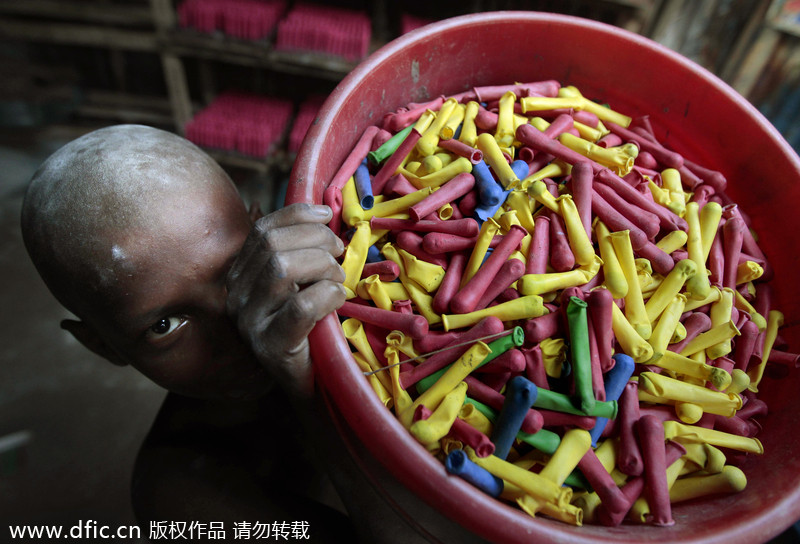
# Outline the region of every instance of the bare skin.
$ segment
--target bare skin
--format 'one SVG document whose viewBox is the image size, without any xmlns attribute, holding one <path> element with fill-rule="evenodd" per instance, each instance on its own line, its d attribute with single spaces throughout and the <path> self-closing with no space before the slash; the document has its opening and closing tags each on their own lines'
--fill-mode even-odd
<svg viewBox="0 0 800 544">
<path fill-rule="evenodd" d="M 446 540 L 468 542 L 454 525 L 426 507 L 350 438 L 314 391 L 307 335 L 319 319 L 340 306 L 345 298 L 343 271 L 335 259 L 343 252 L 341 241 L 326 228 L 331 211 L 325 206 L 293 205 L 263 217 L 257 210 L 247 211 L 230 179 L 209 156 L 176 135 L 145 127 L 120 126 L 93 132 L 58 151 L 34 175 L 23 206 L 22 233 L 30 256 L 54 296 L 76 316 L 60 324 L 88 348 L 116 365 L 131 365 L 170 391 L 138 456 L 132 480 L 132 504 L 145 533 L 152 522 L 223 522 L 231 535 L 234 522 L 307 521 L 312 542 L 414 543 L 428 540 L 413 520 L 434 518 Z"/>
<path fill-rule="evenodd" d="M 341 282 L 345 279 L 344 272 L 334 258 L 343 252 L 343 243 L 325 226 L 331 219 L 331 210 L 324 206 L 302 206 L 293 205 L 259 220 L 251 232 L 228 275 L 228 313 L 237 317 L 239 330 L 260 361 L 272 361 L 271 370 L 288 390 L 308 395 L 313 388 L 309 349 L 307 337 L 316 322 L 343 303 L 345 295 Z"/>
<path fill-rule="evenodd" d="M 208 156 L 177 136 L 145 127 L 124 126 L 97 131 L 57 152 L 34 176 L 23 207 L 22 226 L 28 252 L 51 291 L 77 318 L 62 321 L 62 326 L 92 351 L 119 365 L 131 365 L 171 392 L 137 461 L 133 500 L 142 521 L 163 519 L 266 521 L 316 518 L 316 536 L 349 534 L 349 525 L 338 514 L 315 501 L 325 480 L 297 453 L 305 450 L 291 406 L 302 405 L 314 387 L 307 338 L 316 321 L 344 302 L 343 272 L 334 259 L 343 251 L 342 244 L 325 226 L 332 212 L 324 206 L 294 205 L 264 217 L 247 211 L 229 178 Z"/>
<path fill-rule="evenodd" d="M 264 394 L 275 377 L 292 392 L 309 391 L 310 367 L 306 336 L 318 319 L 342 304 L 344 273 L 334 259 L 342 253 L 342 243 L 324 226 L 332 212 L 325 206 L 294 205 L 259 219 L 260 213 L 249 214 L 229 178 L 205 153 L 175 135 L 145 127 L 128 126 L 97 131 L 57 152 L 34 177 L 24 205 L 22 225 L 28 251 L 53 294 L 79 318 L 62 322 L 62 326 L 90 349 L 116 364 L 130 364 L 168 390 L 199 398 L 246 398 Z M 109 147 L 100 157 L 95 156 L 92 137 Z M 149 152 L 162 154 L 132 165 L 132 153 L 144 156 Z M 138 146 L 130 151 L 129 132 Z M 49 202 L 66 202 L 59 209 Z M 116 189 L 129 193 L 116 198 Z M 127 169 L 118 176 L 107 172 Z M 175 166 L 183 158 L 188 166 Z"/>
</svg>

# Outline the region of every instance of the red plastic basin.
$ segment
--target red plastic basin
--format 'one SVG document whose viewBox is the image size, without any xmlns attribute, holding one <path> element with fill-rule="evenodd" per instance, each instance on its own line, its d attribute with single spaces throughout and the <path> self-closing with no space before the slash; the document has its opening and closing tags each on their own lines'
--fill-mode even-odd
<svg viewBox="0 0 800 544">
<path fill-rule="evenodd" d="M 791 269 L 800 251 L 800 218 L 795 203 L 800 201 L 800 160 L 759 111 L 712 74 L 658 44 L 618 28 L 573 17 L 527 12 L 494 12 L 459 17 L 418 29 L 393 41 L 366 59 L 338 86 L 325 103 L 298 154 L 286 201 L 321 203 L 324 188 L 367 125 L 379 123 L 383 114 L 411 102 L 420 102 L 439 95 L 460 92 L 473 86 L 553 79 L 576 86 L 587 96 L 630 114 L 649 114 L 659 138 L 669 147 L 693 161 L 722 172 L 730 182 L 728 192 L 749 215 L 775 270 L 775 300 L 787 319 L 781 334 L 795 350 L 800 298 Z M 800 517 L 800 372 L 778 381 L 764 377 L 760 395 L 771 407 L 760 436 L 766 451 L 761 457 L 751 456 L 742 467 L 749 481 L 743 493 L 674 506 L 674 527 L 624 525 L 616 528 L 587 525 L 577 528 L 543 518 L 535 518 L 481 494 L 457 478 L 447 476 L 442 464 L 425 451 L 381 404 L 358 371 L 335 316 L 329 316 L 314 329 L 311 340 L 315 366 L 323 390 L 362 445 L 417 496 L 480 537 L 497 542 L 659 542 L 750 543 L 769 540 Z"/>
</svg>

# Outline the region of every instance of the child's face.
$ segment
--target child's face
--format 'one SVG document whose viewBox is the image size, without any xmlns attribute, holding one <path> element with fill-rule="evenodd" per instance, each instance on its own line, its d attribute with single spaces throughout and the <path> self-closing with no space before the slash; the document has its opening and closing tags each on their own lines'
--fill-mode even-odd
<svg viewBox="0 0 800 544">
<path fill-rule="evenodd" d="M 187 199 L 152 203 L 164 212 L 153 214 L 160 218 L 140 231 L 114 234 L 110 252 L 117 280 L 108 297 L 109 303 L 88 320 L 110 350 L 112 360 L 132 365 L 155 382 L 173 391 L 191 396 L 240 398 L 263 394 L 269 382 L 264 371 L 242 342 L 235 325 L 226 314 L 226 275 L 250 230 L 251 222 L 242 202 L 235 191 L 221 189 Z"/>
</svg>

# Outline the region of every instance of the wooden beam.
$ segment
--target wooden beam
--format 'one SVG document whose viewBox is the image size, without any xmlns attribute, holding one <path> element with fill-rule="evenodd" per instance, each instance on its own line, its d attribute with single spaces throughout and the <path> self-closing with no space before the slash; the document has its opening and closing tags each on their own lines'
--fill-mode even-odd
<svg viewBox="0 0 800 544">
<path fill-rule="evenodd" d="M 184 68 L 182 61 L 179 57 L 169 54 L 162 54 L 161 57 L 164 74 L 169 96 L 169 100 L 172 108 L 176 132 L 182 135 L 185 133 L 185 127 L 193 115 L 193 110 Z"/>
<path fill-rule="evenodd" d="M 189 31 L 174 31 L 163 43 L 164 49 L 173 55 L 205 59 L 240 65 L 271 69 L 288 73 L 295 73 L 309 75 L 332 81 L 339 81 L 358 64 L 344 59 L 312 52 L 277 51 L 267 41 L 255 41 L 251 42 L 229 38 L 217 35 L 206 35 Z"/>
<path fill-rule="evenodd" d="M 767 63 L 773 56 L 780 39 L 780 33 L 768 26 L 764 26 L 735 72 L 730 75 L 731 81 L 731 86 L 745 98 L 752 99 L 751 95 Z"/>
<path fill-rule="evenodd" d="M 742 64 L 746 56 L 761 28 L 764 25 L 770 5 L 766 2 L 758 2 L 754 9 L 738 36 L 731 50 L 720 71 L 720 77 L 729 83 L 736 73 L 737 68 Z"/>
<path fill-rule="evenodd" d="M 104 119 L 124 123 L 128 123 L 152 125 L 171 128 L 173 123 L 173 118 L 171 114 L 166 114 L 134 108 L 125 108 L 107 105 L 86 103 L 79 106 L 76 111 L 76 114 L 84 118 Z"/>
<path fill-rule="evenodd" d="M 32 22 L 20 20 L 4 19 L 0 21 L 0 39 L 15 41 L 36 42 L 77 45 L 151 52 L 158 51 L 158 43 L 153 32 L 126 30 L 93 25 L 79 24 L 39 22 Z"/>
<path fill-rule="evenodd" d="M 256 171 L 262 174 L 267 174 L 273 166 L 274 161 L 268 157 L 262 158 L 251 157 L 235 152 L 207 148 L 203 148 L 206 153 L 222 165 L 231 167 L 242 168 Z"/>
<path fill-rule="evenodd" d="M 71 0 L 0 0 L 0 14 L 38 17 L 43 18 L 60 19 L 92 23 L 117 24 L 127 26 L 153 26 L 153 18 L 149 6 L 124 3 L 91 2 Z"/>
<path fill-rule="evenodd" d="M 89 90 L 85 92 L 85 97 L 78 106 L 76 112 L 78 116 L 129 123 L 140 123 L 166 127 L 171 127 L 173 123 L 173 117 L 168 99 L 162 97 L 137 95 L 128 93 L 99 90 Z"/>
<path fill-rule="evenodd" d="M 153 20 L 159 33 L 164 33 L 176 26 L 176 21 L 177 19 L 174 6 L 171 0 L 150 0 L 150 8 Z"/>
</svg>

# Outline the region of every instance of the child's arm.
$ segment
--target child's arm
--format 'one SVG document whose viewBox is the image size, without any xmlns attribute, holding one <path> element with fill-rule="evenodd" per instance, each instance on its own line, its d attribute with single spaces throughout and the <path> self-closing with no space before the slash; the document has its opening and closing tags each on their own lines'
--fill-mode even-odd
<svg viewBox="0 0 800 544">
<path fill-rule="evenodd" d="M 314 388 L 307 336 L 317 321 L 340 306 L 345 299 L 344 272 L 335 260 L 343 251 L 343 244 L 326 226 L 332 216 L 328 206 L 294 204 L 259 219 L 255 224 L 228 276 L 228 311 L 236 320 L 240 332 L 257 357 L 273 374 L 287 391 L 293 394 L 309 395 Z"/>
</svg>

